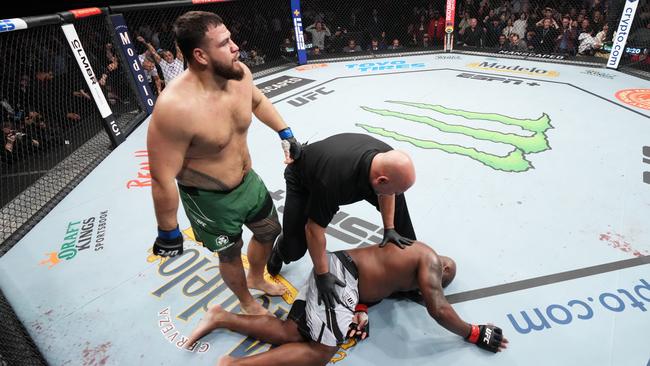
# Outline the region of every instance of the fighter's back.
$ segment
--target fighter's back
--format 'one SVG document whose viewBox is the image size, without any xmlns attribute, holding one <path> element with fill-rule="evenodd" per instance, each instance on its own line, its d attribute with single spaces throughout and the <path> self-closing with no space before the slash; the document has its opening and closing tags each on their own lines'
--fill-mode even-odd
<svg viewBox="0 0 650 366">
<path fill-rule="evenodd" d="M 403 249 L 391 243 L 382 248 L 377 245 L 349 250 L 347 251 L 355 262 L 359 271 L 359 289 L 361 302 L 375 302 L 387 297 L 397 291 L 410 291 L 418 288 L 418 268 L 422 263 L 426 263 L 437 259 L 437 254 L 426 244 L 417 241 Z"/>
</svg>

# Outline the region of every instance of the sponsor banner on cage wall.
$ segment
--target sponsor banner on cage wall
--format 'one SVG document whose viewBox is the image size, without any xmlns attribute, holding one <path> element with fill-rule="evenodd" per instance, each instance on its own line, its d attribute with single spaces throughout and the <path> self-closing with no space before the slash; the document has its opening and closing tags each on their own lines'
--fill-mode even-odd
<svg viewBox="0 0 650 366">
<path fill-rule="evenodd" d="M 0 20 L 0 33 L 3 32 L 8 32 L 17 30 L 26 29 L 28 28 L 27 24 L 23 19 L 17 18 L 13 18 L 9 19 L 4 19 Z"/>
<path fill-rule="evenodd" d="M 306 48 L 305 46 L 300 7 L 300 0 L 291 0 L 291 8 L 295 35 L 299 62 L 301 64 L 305 64 L 307 60 Z"/>
<path fill-rule="evenodd" d="M 456 0 L 447 0 L 446 8 L 445 31 L 448 35 L 454 32 L 455 12 Z"/>
<path fill-rule="evenodd" d="M 61 27 L 75 57 L 82 73 L 90 90 L 96 105 L 100 113 L 104 120 L 104 127 L 107 131 L 114 146 L 116 146 L 123 142 L 125 137 L 121 130 L 117 124 L 106 99 L 99 85 L 98 81 L 83 47 L 73 24 L 64 24 Z"/>
<path fill-rule="evenodd" d="M 136 51 L 131 40 L 124 17 L 120 14 L 111 15 L 111 21 L 114 27 L 116 36 L 126 58 L 132 75 L 137 85 L 138 92 L 141 100 L 146 108 L 148 114 L 152 113 L 156 98 L 148 84 Z"/>
<path fill-rule="evenodd" d="M 631 26 L 634 19 L 639 0 L 627 0 L 621 17 L 617 31 L 614 35 L 612 48 L 607 65 L 608 68 L 618 69 L 621 57 L 624 53 L 624 49 L 626 44 Z"/>
</svg>

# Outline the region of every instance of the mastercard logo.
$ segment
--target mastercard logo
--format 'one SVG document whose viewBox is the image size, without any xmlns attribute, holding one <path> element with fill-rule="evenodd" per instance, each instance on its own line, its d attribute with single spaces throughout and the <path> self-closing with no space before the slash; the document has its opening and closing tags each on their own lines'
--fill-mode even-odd
<svg viewBox="0 0 650 366">
<path fill-rule="evenodd" d="M 650 110 L 650 89 L 625 89 L 619 91 L 615 94 L 616 98 L 624 103 L 641 109 Z"/>
</svg>

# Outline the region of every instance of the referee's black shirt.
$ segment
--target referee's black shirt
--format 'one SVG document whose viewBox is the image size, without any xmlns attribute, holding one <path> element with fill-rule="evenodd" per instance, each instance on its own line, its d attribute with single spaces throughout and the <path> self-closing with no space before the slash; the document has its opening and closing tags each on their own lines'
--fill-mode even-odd
<svg viewBox="0 0 650 366">
<path fill-rule="evenodd" d="M 376 201 L 376 194 L 371 187 L 369 174 L 372 160 L 378 153 L 389 151 L 393 148 L 383 142 L 365 134 L 345 133 L 332 136 L 321 141 L 305 146 L 304 155 L 296 162 L 303 189 L 309 192 L 309 196 L 306 209 L 308 217 L 322 227 L 327 227 L 333 217 L 339 210 L 339 206 L 349 204 L 363 200 Z"/>
</svg>

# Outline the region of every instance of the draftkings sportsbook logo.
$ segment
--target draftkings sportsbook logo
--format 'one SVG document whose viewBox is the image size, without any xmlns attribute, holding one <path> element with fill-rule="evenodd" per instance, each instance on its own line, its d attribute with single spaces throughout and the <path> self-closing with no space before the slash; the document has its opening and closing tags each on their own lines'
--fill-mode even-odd
<svg viewBox="0 0 650 366">
<path fill-rule="evenodd" d="M 535 67 L 524 67 L 517 65 L 509 65 L 501 64 L 497 62 L 479 62 L 466 65 L 472 68 L 491 71 L 512 73 L 526 75 L 534 76 L 555 77 L 559 76 L 559 72 L 547 70 Z"/>
<path fill-rule="evenodd" d="M 534 167 L 529 159 L 529 155 L 543 152 L 551 149 L 546 131 L 552 128 L 551 121 L 548 115 L 544 113 L 537 119 L 524 119 L 493 113 L 485 113 L 453 109 L 438 105 L 398 101 L 386 101 L 394 105 L 412 107 L 423 110 L 436 112 L 442 116 L 438 119 L 426 115 L 406 113 L 387 109 L 379 109 L 362 106 L 363 110 L 385 117 L 390 117 L 431 127 L 443 133 L 452 136 L 464 135 L 462 141 L 470 141 L 466 137 L 472 138 L 476 146 L 465 146 L 426 139 L 416 136 L 408 135 L 381 127 L 364 124 L 356 124 L 360 127 L 371 133 L 396 140 L 406 142 L 423 149 L 433 149 L 467 157 L 495 170 L 507 172 L 524 172 Z M 459 118 L 469 121 L 471 125 L 458 124 L 446 122 L 440 119 Z M 497 151 L 503 148 L 503 144 L 515 148 L 505 155 Z M 482 122 L 485 126 L 477 125 Z M 517 133 L 511 132 L 517 129 Z"/>
<path fill-rule="evenodd" d="M 109 211 L 107 210 L 101 212 L 96 216 L 86 218 L 82 220 L 70 221 L 67 225 L 65 233 L 63 234 L 62 243 L 58 252 L 54 252 L 46 253 L 46 258 L 38 263 L 41 265 L 47 265 L 49 270 L 64 260 L 72 260 L 80 253 L 87 251 L 100 251 L 104 249 L 106 229 Z"/>
</svg>

